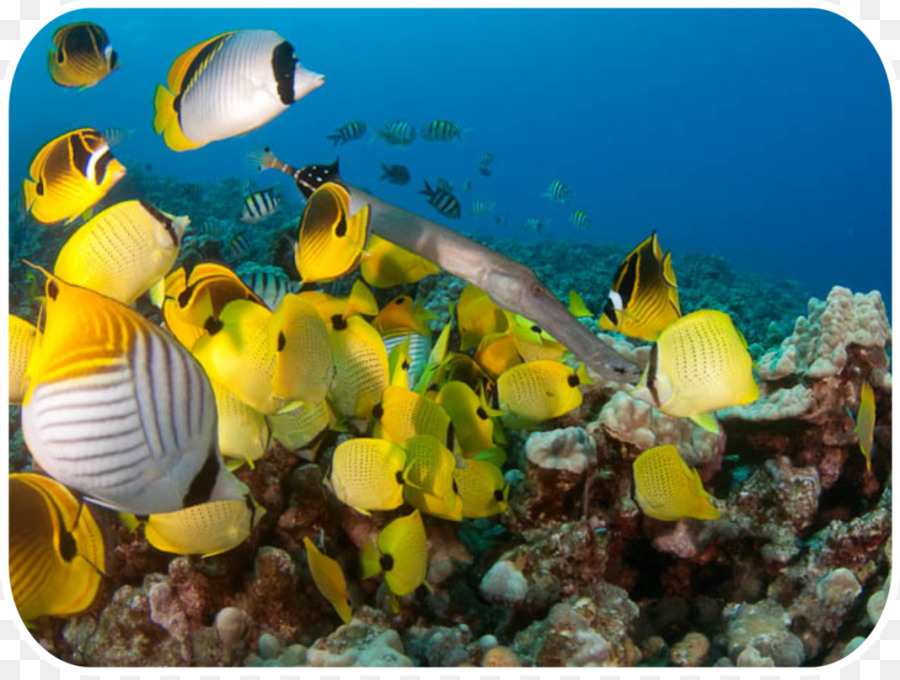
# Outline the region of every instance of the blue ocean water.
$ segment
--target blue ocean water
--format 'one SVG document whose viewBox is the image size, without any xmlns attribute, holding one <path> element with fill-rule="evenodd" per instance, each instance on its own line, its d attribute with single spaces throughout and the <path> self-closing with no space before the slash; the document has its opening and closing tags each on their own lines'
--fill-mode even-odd
<svg viewBox="0 0 900 680">
<path fill-rule="evenodd" d="M 881 290 L 890 305 L 890 93 L 884 69 L 872 45 L 855 26 L 827 11 L 810 10 L 217 10 L 79 10 L 47 25 L 27 49 L 14 74 L 10 113 L 10 177 L 15 191 L 34 153 L 48 140 L 73 128 L 117 126 L 134 132 L 115 152 L 124 162 L 150 165 L 154 174 L 196 182 L 252 176 L 244 161 L 246 150 L 268 144 L 294 165 L 331 161 L 336 153 L 326 135 L 350 119 L 368 122 L 368 138 L 339 147 L 342 174 L 350 181 L 402 206 L 466 231 L 532 240 L 544 238 L 634 245 L 656 228 L 664 248 L 676 254 L 709 253 L 723 256 L 736 269 L 800 281 L 821 297 L 836 283 L 858 291 Z M 262 129 L 190 152 L 174 153 L 153 133 L 153 94 L 174 59 L 189 46 L 234 28 L 274 28 L 293 44 L 303 65 L 326 76 L 326 83 Z M 122 67 L 98 85 L 81 92 L 57 87 L 46 74 L 46 51 L 55 28 L 74 20 L 92 20 L 106 27 Z M 368 141 L 373 129 L 401 117 L 418 128 L 434 118 L 448 119 L 469 130 L 462 140 L 440 145 L 419 139 L 406 150 Z M 416 190 L 444 176 L 458 188 L 469 178 L 472 192 L 457 191 L 465 207 L 461 220 L 443 220 Z M 408 165 L 413 181 L 400 188 L 379 180 L 381 162 Z M 566 206 L 540 196 L 554 178 L 575 190 Z M 505 224 L 467 214 L 474 200 L 494 203 Z M 588 231 L 577 231 L 567 220 L 573 209 L 583 210 L 592 219 Z M 491 178 L 477 173 L 478 157 L 487 150 L 496 156 Z M 521 227 L 528 216 L 550 220 L 551 227 L 540 235 Z M 285 183 L 283 175 L 258 176 L 259 185 Z M 597 282 L 605 289 L 610 272 Z"/>
</svg>

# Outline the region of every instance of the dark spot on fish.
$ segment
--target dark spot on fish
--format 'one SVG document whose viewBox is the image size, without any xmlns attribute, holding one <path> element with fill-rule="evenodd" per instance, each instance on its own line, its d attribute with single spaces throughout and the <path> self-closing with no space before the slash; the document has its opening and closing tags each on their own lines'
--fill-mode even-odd
<svg viewBox="0 0 900 680">
<path fill-rule="evenodd" d="M 118 68 L 118 58 L 117 51 L 113 50 L 110 56 L 109 67 L 111 71 Z"/>
<path fill-rule="evenodd" d="M 279 332 L 278 341 L 277 351 L 280 352 L 284 349 L 286 342 L 285 336 L 283 332 Z"/>
<path fill-rule="evenodd" d="M 212 336 L 221 331 L 224 325 L 221 321 L 213 316 L 209 316 L 206 320 L 204 324 L 204 329 Z"/>
<path fill-rule="evenodd" d="M 580 381 L 577 375 L 573 374 L 568 377 L 567 381 L 570 387 L 577 387 L 580 383 Z"/>
<path fill-rule="evenodd" d="M 182 95 L 179 93 L 174 97 L 173 102 L 173 110 L 178 114 L 179 122 L 179 126 L 181 123 L 180 115 L 181 109 L 181 101 Z"/>
<path fill-rule="evenodd" d="M 400 296 L 395 300 L 395 304 L 400 305 L 404 304 L 405 300 L 405 296 Z"/>
<path fill-rule="evenodd" d="M 342 214 L 336 226 L 335 230 L 335 234 L 338 238 L 343 237 L 347 234 L 347 225 L 346 216 Z"/>
<path fill-rule="evenodd" d="M 58 286 L 54 280 L 50 280 L 47 285 L 47 294 L 50 299 L 55 301 L 58 295 L 59 290 Z"/>
<path fill-rule="evenodd" d="M 487 413 L 483 407 L 479 406 L 479 407 L 476 411 L 476 415 L 481 419 L 486 421 L 489 417 Z"/>
<path fill-rule="evenodd" d="M 179 243 L 178 236 L 173 224 L 173 220 L 167 215 L 148 202 L 141 200 L 140 202 L 142 206 L 154 219 L 162 224 L 172 240 L 173 246 L 178 247 Z M 182 295 L 189 292 L 188 299 L 190 298 L 189 288 L 182 292 Z"/>
<path fill-rule="evenodd" d="M 246 507 L 250 510 L 249 525 L 249 530 L 252 531 L 253 526 L 256 512 L 256 508 L 253 502 L 252 498 L 249 493 L 245 495 L 245 503 Z"/>
<path fill-rule="evenodd" d="M 181 95 L 190 88 L 194 79 L 198 76 L 200 71 L 209 65 L 208 61 L 212 56 L 224 43 L 228 39 L 233 35 L 233 32 L 229 32 L 212 41 L 200 50 L 191 62 L 186 70 L 181 83 L 180 91 L 176 97 L 176 112 L 180 107 L 178 101 Z"/>
<path fill-rule="evenodd" d="M 338 331 L 343 330 L 347 328 L 347 323 L 343 316 L 338 314 L 339 315 L 333 315 L 331 319 L 334 330 Z"/>
<path fill-rule="evenodd" d="M 188 490 L 182 500 L 182 506 L 186 508 L 203 503 L 208 501 L 215 485 L 220 469 L 219 465 L 218 452 L 214 443 L 210 449 L 204 464 L 192 481 Z"/>
<path fill-rule="evenodd" d="M 397 482 L 397 484 L 401 485 L 404 484 L 403 474 L 402 471 L 397 471 L 395 478 Z"/>
<path fill-rule="evenodd" d="M 603 311 L 603 315 L 608 318 L 613 325 L 616 326 L 618 325 L 617 317 L 617 313 L 612 298 L 607 298 L 607 300 Z"/>
<path fill-rule="evenodd" d="M 59 540 L 58 545 L 60 555 L 65 562 L 70 562 L 77 555 L 77 545 L 71 532 L 66 529 L 60 510 L 54 503 L 53 507 L 57 515 L 59 526 Z"/>
<path fill-rule="evenodd" d="M 458 494 L 458 487 L 457 483 L 455 479 L 453 479 L 452 482 L 452 487 L 454 494 Z"/>
<path fill-rule="evenodd" d="M 44 194 L 44 184 L 43 177 L 41 177 L 38 181 L 36 185 L 36 192 L 38 196 L 43 196 Z"/>
<path fill-rule="evenodd" d="M 445 444 L 446 448 L 452 451 L 453 447 L 455 434 L 454 429 L 452 421 L 448 426 L 446 437 L 446 442 Z"/>
<path fill-rule="evenodd" d="M 616 287 L 616 291 L 621 295 L 623 308 L 627 308 L 633 297 L 637 283 L 639 260 L 639 253 L 634 253 L 627 261 L 625 270 Z"/>
<path fill-rule="evenodd" d="M 407 371 L 409 370 L 410 366 L 409 362 L 408 361 L 404 359 L 404 360 L 401 365 L 402 370 Z"/>
<path fill-rule="evenodd" d="M 113 160 L 114 157 L 111 151 L 107 149 L 97 160 L 95 164 L 95 181 L 98 186 L 103 183 L 109 163 Z M 177 247 L 177 239 L 174 240 Z"/>
<path fill-rule="evenodd" d="M 493 495 L 495 499 L 496 500 L 500 502 L 504 501 L 503 495 L 503 491 L 502 489 L 499 489 L 495 490 Z"/>
<path fill-rule="evenodd" d="M 383 407 L 381 403 L 379 403 L 374 406 L 372 411 L 372 415 L 374 419 L 379 420 L 383 417 L 384 413 Z"/>
<path fill-rule="evenodd" d="M 189 303 L 192 295 L 193 289 L 191 288 L 187 288 L 179 294 L 177 298 L 177 301 L 180 307 L 182 308 L 186 307 Z"/>
<path fill-rule="evenodd" d="M 382 555 L 380 558 L 380 565 L 383 571 L 389 571 L 393 568 L 394 564 L 394 558 L 390 555 Z"/>
<path fill-rule="evenodd" d="M 149 520 L 149 514 L 135 514 L 135 518 L 139 521 L 141 522 L 145 522 Z"/>
<path fill-rule="evenodd" d="M 535 333 L 540 334 L 542 331 L 541 327 L 535 324 L 531 326 L 530 330 Z"/>
<path fill-rule="evenodd" d="M 61 64 L 63 63 L 65 58 L 64 53 L 62 49 L 60 49 L 57 54 L 57 61 L 60 65 Z"/>
<path fill-rule="evenodd" d="M 297 60 L 293 47 L 288 41 L 284 41 L 274 48 L 272 55 L 272 70 L 277 86 L 278 95 L 282 103 L 287 107 L 294 102 L 294 79 Z"/>
</svg>

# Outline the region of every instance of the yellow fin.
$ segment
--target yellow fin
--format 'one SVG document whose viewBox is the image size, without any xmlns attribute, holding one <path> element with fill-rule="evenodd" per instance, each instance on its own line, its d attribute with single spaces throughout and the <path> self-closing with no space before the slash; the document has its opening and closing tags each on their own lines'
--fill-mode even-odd
<svg viewBox="0 0 900 680">
<path fill-rule="evenodd" d="M 593 313 L 589 310 L 580 295 L 574 290 L 569 290 L 569 304 L 568 309 L 571 314 L 577 318 L 589 317 L 593 317 Z"/>
<path fill-rule="evenodd" d="M 380 554 L 374 541 L 370 539 L 365 542 L 360 554 L 362 566 L 361 579 L 365 580 L 381 573 Z"/>
<path fill-rule="evenodd" d="M 706 413 L 704 414 L 700 414 L 690 417 L 691 420 L 704 429 L 715 434 L 719 434 L 721 430 L 714 413 Z"/>
<path fill-rule="evenodd" d="M 165 278 L 161 278 L 156 283 L 152 285 L 148 292 L 151 303 L 159 309 L 161 309 L 165 298 L 166 283 Z"/>
</svg>

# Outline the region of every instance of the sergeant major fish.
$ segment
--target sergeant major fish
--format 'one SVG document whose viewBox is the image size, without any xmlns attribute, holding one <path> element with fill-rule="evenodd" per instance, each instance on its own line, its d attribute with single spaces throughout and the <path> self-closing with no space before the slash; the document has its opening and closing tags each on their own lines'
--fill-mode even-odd
<svg viewBox="0 0 900 680">
<path fill-rule="evenodd" d="M 461 211 L 459 200 L 451 193 L 439 188 L 432 189 L 426 179 L 424 190 L 419 191 L 419 193 L 428 197 L 428 203 L 434 207 L 440 214 L 446 217 L 456 219 L 460 217 Z"/>
</svg>

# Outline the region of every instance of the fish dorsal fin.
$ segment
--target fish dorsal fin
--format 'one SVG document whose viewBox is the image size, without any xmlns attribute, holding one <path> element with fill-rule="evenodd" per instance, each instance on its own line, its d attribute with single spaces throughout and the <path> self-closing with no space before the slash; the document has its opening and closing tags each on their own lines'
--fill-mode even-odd
<svg viewBox="0 0 900 680">
<path fill-rule="evenodd" d="M 593 313 L 588 309 L 584 301 L 578 293 L 574 290 L 569 290 L 569 304 L 568 308 L 570 313 L 577 318 L 589 317 L 593 317 Z"/>
<path fill-rule="evenodd" d="M 667 286 L 674 289 L 677 289 L 677 282 L 671 260 L 671 251 L 668 251 L 662 259 L 662 273 L 663 279 Z"/>
<path fill-rule="evenodd" d="M 175 60 L 170 68 L 167 79 L 168 88 L 174 95 L 182 92 L 185 86 L 189 85 L 189 80 L 195 76 L 222 45 L 226 37 L 232 35 L 235 31 L 229 31 L 213 37 L 190 48 L 182 54 Z M 210 48 L 202 61 L 194 65 L 197 59 L 206 48 Z M 216 42 L 220 42 L 217 48 L 212 47 Z"/>
<path fill-rule="evenodd" d="M 706 413 L 695 415 L 690 417 L 691 420 L 704 429 L 715 434 L 719 434 L 721 430 L 714 413 Z"/>
</svg>

